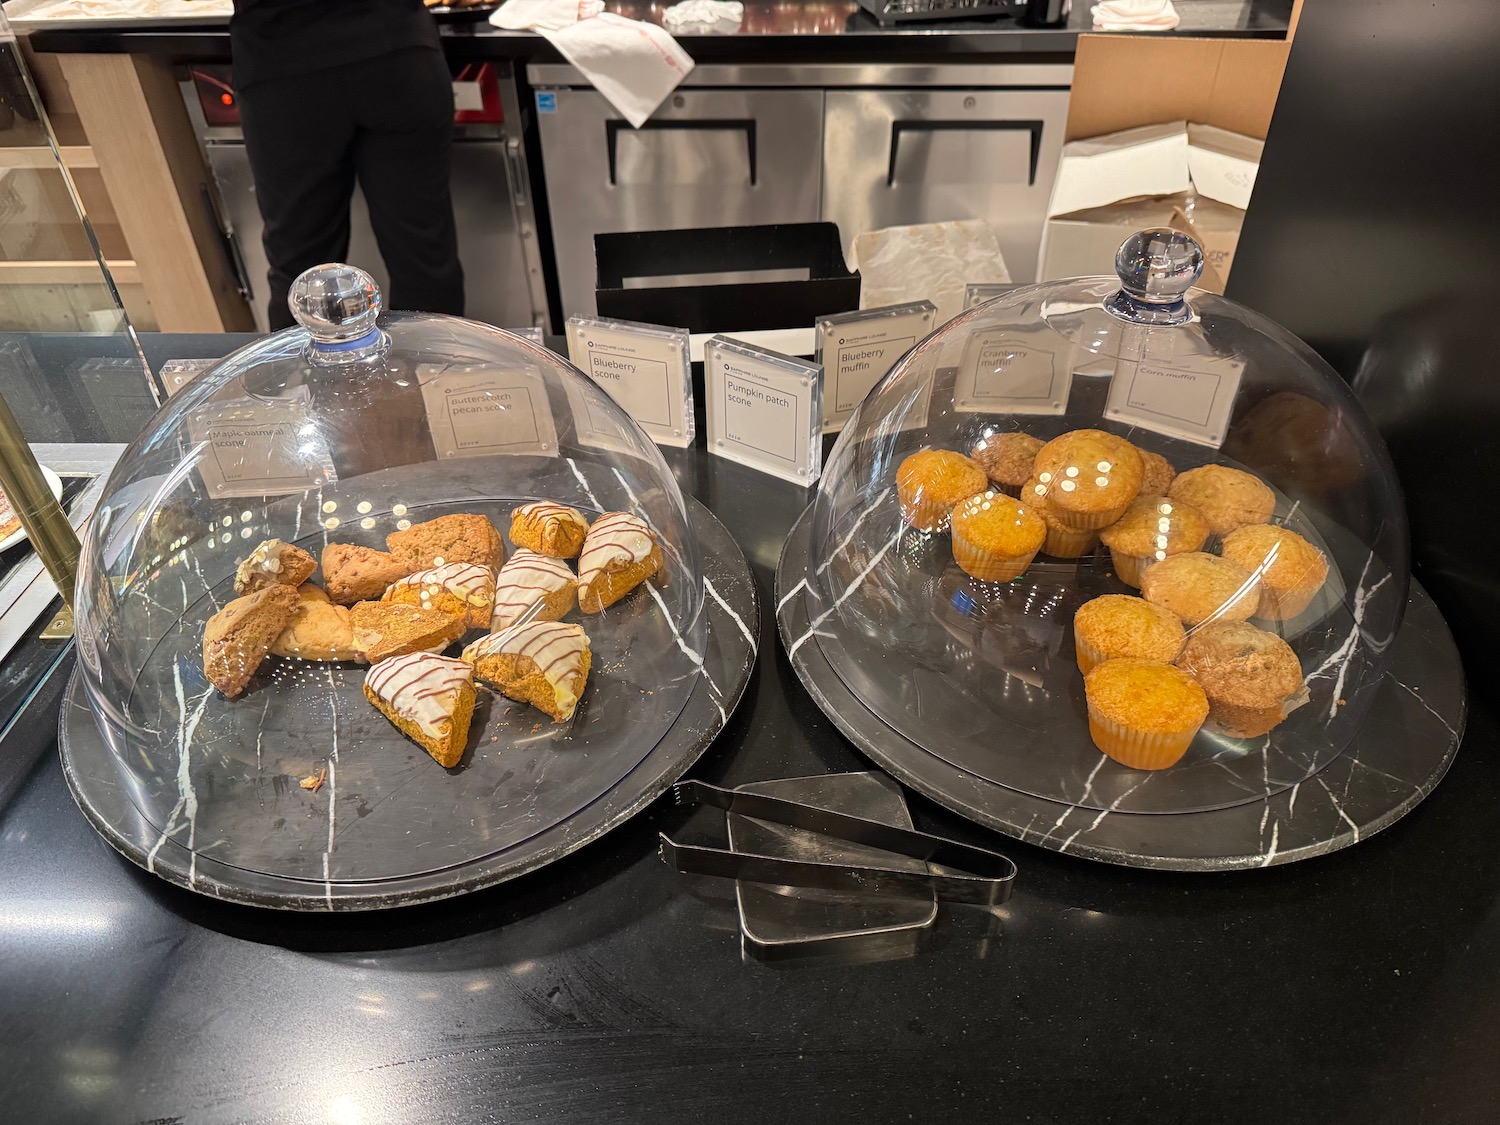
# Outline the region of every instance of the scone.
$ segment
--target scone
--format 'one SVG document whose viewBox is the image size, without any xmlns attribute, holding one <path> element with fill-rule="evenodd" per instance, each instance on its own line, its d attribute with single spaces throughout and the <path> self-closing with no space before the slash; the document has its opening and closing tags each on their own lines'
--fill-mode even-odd
<svg viewBox="0 0 1500 1125">
<path fill-rule="evenodd" d="M 1100 430 L 1084 429 L 1069 432 L 1045 444 L 1035 457 L 1033 477 L 1049 489 L 1048 498 L 1051 509 L 1058 519 L 1079 530 L 1100 529 L 1116 521 L 1138 494 L 1143 476 L 1142 460 L 1138 451 L 1126 440 Z"/>
<path fill-rule="evenodd" d="M 1210 704 L 1206 727 L 1234 738 L 1254 738 L 1268 733 L 1283 721 L 1295 703 L 1305 699 L 1302 670 L 1295 652 L 1282 638 L 1243 622 L 1213 623 L 1193 632 L 1176 661 L 1176 666 L 1192 675 L 1202 687 Z"/>
<path fill-rule="evenodd" d="M 1224 537 L 1221 547 L 1223 557 L 1250 571 L 1259 582 L 1261 593 L 1255 616 L 1274 621 L 1290 620 L 1306 610 L 1327 579 L 1330 564 L 1322 551 L 1297 534 L 1279 526 L 1258 524 L 1235 529 Z"/>
<path fill-rule="evenodd" d="M 472 669 L 465 661 L 424 653 L 415 653 L 382 660 L 367 672 L 363 686 L 364 696 L 406 736 L 421 746 L 445 768 L 457 766 L 464 752 L 476 699 Z"/>
<path fill-rule="evenodd" d="M 1108 594 L 1095 598 L 1081 606 L 1074 615 L 1073 625 L 1076 659 L 1081 671 L 1086 675 L 1097 665 L 1111 659 L 1127 658 L 1169 663 L 1177 657 L 1186 639 L 1185 630 L 1175 614 L 1140 598 L 1126 595 Z"/>
<path fill-rule="evenodd" d="M 1018 496 L 1023 485 L 1031 478 L 1036 454 L 1044 444 L 1040 439 L 1018 432 L 1003 432 L 981 439 L 971 451 L 971 457 L 982 466 L 993 486 L 1011 496 Z"/>
<path fill-rule="evenodd" d="M 373 664 L 394 656 L 417 652 L 440 652 L 468 631 L 464 615 L 410 605 L 379 602 L 360 602 L 350 610 L 355 648 L 363 658 Z"/>
<path fill-rule="evenodd" d="M 1175 555 L 1152 565 L 1143 573 L 1141 591 L 1145 599 L 1174 613 L 1190 628 L 1206 621 L 1243 621 L 1254 614 L 1258 605 L 1260 592 L 1251 574 L 1234 563 L 1214 555 L 1197 552 Z"/>
<path fill-rule="evenodd" d="M 490 567 L 480 564 L 455 562 L 417 572 L 399 579 L 386 590 L 382 598 L 384 602 L 419 606 L 463 615 L 469 628 L 487 628 L 492 616 L 495 587 L 495 573 Z"/>
<path fill-rule="evenodd" d="M 1139 496 L 1166 495 L 1170 486 L 1177 475 L 1175 468 L 1166 458 L 1153 452 L 1138 449 L 1143 464 L 1143 476 Z"/>
<path fill-rule="evenodd" d="M 1141 494 L 1118 521 L 1101 531 L 1101 540 L 1110 550 L 1116 574 L 1127 585 L 1139 588 L 1145 568 L 1170 556 L 1200 551 L 1209 534 L 1208 523 L 1202 515 L 1183 502 L 1170 500 L 1159 494 Z"/>
<path fill-rule="evenodd" d="M 1100 663 L 1084 677 L 1090 732 L 1097 747 L 1110 758 L 1132 769 L 1156 770 L 1170 767 L 1182 758 L 1206 718 L 1210 707 L 1203 689 L 1190 675 L 1169 664 L 1121 658 Z"/>
<path fill-rule="evenodd" d="M 203 640 L 204 675 L 227 697 L 233 698 L 241 694 L 275 641 L 291 620 L 299 599 L 297 588 L 277 583 L 232 601 L 206 622 Z"/>
<path fill-rule="evenodd" d="M 904 521 L 916 530 L 924 532 L 941 532 L 948 528 L 952 511 L 961 502 L 984 491 L 989 483 L 985 471 L 976 460 L 951 450 L 927 448 L 906 457 L 897 469 L 896 480 L 899 505 Z"/>
<path fill-rule="evenodd" d="M 312 584 L 305 584 L 298 589 L 299 600 L 291 621 L 271 646 L 270 652 L 277 656 L 315 661 L 351 661 L 360 659 L 360 654 L 354 643 L 353 628 L 350 610 L 344 606 L 334 605 L 322 589 Z"/>
<path fill-rule="evenodd" d="M 566 616 L 577 600 L 578 581 L 569 566 L 559 559 L 544 556 L 528 549 L 514 551 L 496 577 L 493 615 L 490 625 L 491 631 L 499 631 L 520 620 L 554 621 Z"/>
<path fill-rule="evenodd" d="M 499 532 L 484 516 L 472 514 L 450 514 L 387 535 L 387 551 L 407 565 L 409 573 L 453 562 L 472 562 L 498 569 L 505 559 L 504 544 Z"/>
<path fill-rule="evenodd" d="M 261 542 L 248 557 L 239 563 L 234 580 L 234 589 L 237 595 L 245 595 L 272 585 L 284 585 L 295 588 L 307 581 L 317 567 L 316 560 L 305 550 L 276 538 Z"/>
<path fill-rule="evenodd" d="M 574 623 L 554 622 L 529 622 L 482 638 L 465 648 L 462 659 L 473 665 L 475 676 L 507 697 L 536 707 L 560 722 L 571 718 L 581 697 L 591 665 L 590 643 L 582 628 Z"/>
<path fill-rule="evenodd" d="M 340 543 L 330 543 L 324 549 L 321 558 L 325 590 L 333 602 L 343 605 L 380 598 L 391 583 L 408 574 L 414 569 L 390 554 L 367 547 Z"/>
<path fill-rule="evenodd" d="M 1191 506 L 1203 515 L 1214 533 L 1222 535 L 1242 526 L 1268 523 L 1275 508 L 1275 495 L 1269 487 L 1250 473 L 1220 465 L 1208 465 L 1182 472 L 1173 481 L 1168 491 L 1168 496 Z"/>
<path fill-rule="evenodd" d="M 647 579 L 657 575 L 659 583 L 663 564 L 662 552 L 645 521 L 629 513 L 611 512 L 593 522 L 579 557 L 578 601 L 583 613 L 596 613 L 613 604 Z"/>
<path fill-rule="evenodd" d="M 552 558 L 572 558 L 578 555 L 589 529 L 588 520 L 577 510 L 549 501 L 527 503 L 512 510 L 510 537 L 513 545 Z"/>
</svg>

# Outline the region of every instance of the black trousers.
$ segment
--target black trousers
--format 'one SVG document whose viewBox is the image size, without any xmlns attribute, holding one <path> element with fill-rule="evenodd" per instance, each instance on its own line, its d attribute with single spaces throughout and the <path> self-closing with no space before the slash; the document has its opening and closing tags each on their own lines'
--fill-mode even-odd
<svg viewBox="0 0 1500 1125">
<path fill-rule="evenodd" d="M 286 298 L 292 281 L 308 267 L 347 258 L 350 238 L 350 203 L 356 178 L 368 205 L 373 229 L 391 283 L 383 301 L 387 309 L 463 314 L 463 282 L 448 181 L 454 106 L 450 74 L 441 52 L 411 47 L 368 60 L 292 77 L 266 80 L 240 92 L 241 119 L 254 184 L 262 217 L 270 287 L 269 321 L 272 331 L 293 324 Z"/>
</svg>

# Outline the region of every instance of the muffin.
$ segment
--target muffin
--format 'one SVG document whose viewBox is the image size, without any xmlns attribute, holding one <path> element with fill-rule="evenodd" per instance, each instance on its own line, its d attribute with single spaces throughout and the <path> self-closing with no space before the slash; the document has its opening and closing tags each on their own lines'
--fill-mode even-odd
<svg viewBox="0 0 1500 1125">
<path fill-rule="evenodd" d="M 992 484 L 1000 491 L 1013 496 L 1018 496 L 1023 485 L 1031 478 L 1036 454 L 1044 444 L 1041 440 L 1020 432 L 1004 432 L 981 439 L 970 454 L 983 468 Z"/>
<path fill-rule="evenodd" d="M 951 450 L 924 449 L 907 457 L 897 469 L 898 499 L 904 521 L 918 531 L 932 532 L 946 530 L 953 510 L 960 502 L 985 491 L 988 481 L 985 471 L 977 461 Z"/>
<path fill-rule="evenodd" d="M 1274 511 L 1275 497 L 1271 489 L 1252 474 L 1220 465 L 1208 465 L 1181 473 L 1173 481 L 1166 495 L 1198 510 L 1208 522 L 1211 531 L 1221 535 L 1245 525 L 1268 523 Z"/>
<path fill-rule="evenodd" d="M 1129 768 L 1153 770 L 1168 768 L 1180 761 L 1209 713 L 1209 704 L 1203 688 L 1188 674 L 1170 664 L 1123 658 L 1104 661 L 1087 674 L 1085 684 L 1090 732 L 1096 746 L 1110 758 Z"/>
<path fill-rule="evenodd" d="M 1206 727 L 1233 738 L 1253 738 L 1262 736 L 1281 723 L 1304 690 L 1303 672 L 1295 652 L 1279 637 L 1242 621 L 1209 624 L 1194 632 L 1175 662 L 1177 667 L 1192 675 L 1203 689 L 1210 705 Z"/>
<path fill-rule="evenodd" d="M 1144 494 L 1135 500 L 1120 519 L 1100 533 L 1101 541 L 1109 548 L 1117 576 L 1130 587 L 1140 588 L 1142 572 L 1150 564 L 1174 555 L 1199 551 L 1208 537 L 1209 529 L 1206 519 L 1189 505 L 1169 500 L 1158 494 Z"/>
<path fill-rule="evenodd" d="M 1140 454 L 1128 441 L 1098 430 L 1077 430 L 1065 434 L 1047 443 L 1036 455 L 1032 476 L 1048 488 L 1049 506 L 1058 519 L 1079 530 L 1096 530 L 1115 522 L 1139 493 L 1143 472 Z"/>
<path fill-rule="evenodd" d="M 1302 537 L 1282 527 L 1260 524 L 1238 528 L 1224 537 L 1221 549 L 1223 557 L 1248 570 L 1258 578 L 1261 594 L 1255 616 L 1274 621 L 1288 620 L 1305 611 L 1327 579 L 1330 565 L 1323 553 Z"/>
<path fill-rule="evenodd" d="M 1134 596 L 1109 594 L 1091 600 L 1079 608 L 1073 619 L 1076 657 L 1080 670 L 1086 675 L 1097 665 L 1107 660 L 1125 658 L 1169 663 L 1176 659 L 1185 642 L 1186 634 L 1178 618 L 1167 610 Z"/>
<path fill-rule="evenodd" d="M 952 543 L 955 560 L 966 573 L 978 579 L 996 582 L 1008 582 L 1020 576 L 1027 568 L 1046 538 L 1046 525 L 1042 517 L 1016 499 L 990 490 L 962 501 L 952 513 Z"/>
<path fill-rule="evenodd" d="M 1188 626 L 1196 626 L 1206 621 L 1241 621 L 1253 615 L 1259 602 L 1259 590 L 1251 573 L 1230 561 L 1211 554 L 1197 552 L 1175 555 L 1149 566 L 1143 573 L 1141 591 L 1145 599 L 1174 613 Z"/>
<path fill-rule="evenodd" d="M 1042 553 L 1058 558 L 1077 558 L 1090 553 L 1098 545 L 1099 533 L 1092 529 L 1078 529 L 1060 519 L 1048 500 L 1049 487 L 1034 478 L 1023 486 L 1020 498 L 1042 517 L 1047 526 L 1047 535 L 1042 547 Z"/>
<path fill-rule="evenodd" d="M 1139 495 L 1145 496 L 1158 495 L 1165 496 L 1177 474 L 1174 466 L 1164 457 L 1158 454 L 1143 450 L 1138 450 L 1143 462 L 1143 477 Z"/>
</svg>

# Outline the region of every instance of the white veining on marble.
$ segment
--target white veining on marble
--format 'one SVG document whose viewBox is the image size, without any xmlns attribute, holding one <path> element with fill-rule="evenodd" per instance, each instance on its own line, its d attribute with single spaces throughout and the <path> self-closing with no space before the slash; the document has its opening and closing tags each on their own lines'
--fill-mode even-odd
<svg viewBox="0 0 1500 1125">
<path fill-rule="evenodd" d="M 333 760 L 337 761 L 339 757 L 339 718 L 337 702 L 337 694 L 338 686 L 335 680 L 333 668 L 328 666 L 326 670 L 330 689 L 330 707 L 332 726 L 332 748 L 331 755 Z"/>
<path fill-rule="evenodd" d="M 189 596 L 184 577 L 180 575 L 179 580 L 181 585 L 183 606 L 182 604 L 182 610 L 185 614 L 189 605 Z"/>
<path fill-rule="evenodd" d="M 178 788 L 178 800 L 159 839 L 148 855 L 148 871 L 154 872 L 155 857 L 168 835 L 175 834 L 177 816 L 182 815 L 188 831 L 187 847 L 190 855 L 189 886 L 196 887 L 196 854 L 195 843 L 198 803 L 191 776 L 190 747 L 199 721 L 214 690 L 210 685 L 196 701 L 196 706 L 190 717 L 181 676 L 180 664 L 174 663 L 173 668 L 175 696 L 179 711 L 178 734 L 179 758 L 176 776 Z"/>
<path fill-rule="evenodd" d="M 746 623 L 718 592 L 711 581 L 705 577 L 705 589 L 723 611 L 729 615 L 737 625 L 751 647 L 752 655 L 758 651 L 757 640 L 752 634 Z"/>
<path fill-rule="evenodd" d="M 788 647 L 788 660 L 792 659 L 800 647 L 813 636 L 820 625 L 831 616 L 848 597 L 852 596 L 880 563 L 888 552 L 899 543 L 903 529 L 898 529 L 896 533 L 871 559 L 827 610 L 811 621 L 808 630 Z"/>
<path fill-rule="evenodd" d="M 807 587 L 807 580 L 805 576 L 786 593 L 778 603 L 776 611 L 778 618 L 783 611 L 797 593 Z"/>
<path fill-rule="evenodd" d="M 298 503 L 295 510 L 294 528 L 292 538 L 294 545 L 300 539 L 300 535 L 302 523 L 304 503 Z"/>
<path fill-rule="evenodd" d="M 1389 677 L 1392 681 L 1405 690 L 1417 700 L 1427 712 L 1435 717 L 1453 739 L 1458 739 L 1458 733 L 1451 723 L 1425 700 L 1416 689 L 1390 675 Z"/>
<path fill-rule="evenodd" d="M 336 774 L 337 752 L 335 747 L 334 755 L 328 759 L 328 829 L 327 842 L 323 859 L 323 870 L 325 886 L 325 899 L 330 910 L 332 910 L 331 865 L 331 854 L 335 845 L 336 811 Z"/>
<path fill-rule="evenodd" d="M 1074 831 L 1062 844 L 1058 850 L 1065 853 L 1069 846 L 1081 835 L 1094 831 L 1105 819 L 1109 814 L 1115 812 L 1125 800 L 1132 795 L 1152 778 L 1154 774 L 1149 773 L 1130 788 L 1120 794 L 1108 807 L 1099 811 L 1094 820 L 1085 827 Z"/>
<path fill-rule="evenodd" d="M 710 698 L 719 712 L 722 724 L 727 722 L 727 714 L 722 704 L 722 694 L 708 672 L 701 655 L 686 645 L 664 601 L 654 585 L 648 582 L 644 584 L 653 598 L 673 634 L 679 649 L 688 657 L 704 680 L 710 690 Z"/>
<path fill-rule="evenodd" d="M 566 460 L 575 477 L 594 506 L 601 512 L 608 510 L 597 497 L 573 458 L 569 457 Z"/>
<path fill-rule="evenodd" d="M 1299 781 L 1290 790 L 1287 819 L 1291 819 L 1295 814 L 1295 810 L 1298 793 L 1300 789 L 1301 782 Z"/>
<path fill-rule="evenodd" d="M 1085 785 L 1082 793 L 1077 801 L 1066 808 L 1053 824 L 1050 829 L 1039 838 L 1038 843 L 1043 843 L 1053 835 L 1090 794 L 1094 780 L 1108 759 L 1101 754 L 1100 758 L 1085 780 Z"/>
<path fill-rule="evenodd" d="M 327 909 L 330 911 L 334 910 L 332 895 L 330 864 L 330 858 L 328 852 L 325 851 L 323 858 L 323 874 L 325 886 L 325 901 Z"/>
<path fill-rule="evenodd" d="M 1313 680 L 1328 674 L 1336 667 L 1336 677 L 1330 700 L 1328 720 L 1332 721 L 1337 715 L 1349 667 L 1362 635 L 1364 617 L 1370 599 L 1392 576 L 1388 573 L 1368 588 L 1364 585 L 1375 557 L 1372 550 L 1366 560 L 1356 587 L 1352 613 L 1352 625 L 1349 633 L 1339 647 L 1325 659 L 1319 667 L 1305 677 L 1305 683 L 1310 686 Z"/>
<path fill-rule="evenodd" d="M 271 698 L 270 693 L 266 693 L 266 697 L 262 711 L 261 720 L 257 726 L 256 745 L 255 743 L 257 770 L 263 769 L 263 738 L 265 722 L 268 715 Z"/>
<path fill-rule="evenodd" d="M 1314 775 L 1314 780 L 1318 782 L 1327 795 L 1330 803 L 1340 816 L 1353 832 L 1353 840 L 1357 843 L 1360 838 L 1360 828 L 1347 814 L 1332 791 L 1320 775 Z"/>
<path fill-rule="evenodd" d="M 818 575 L 822 575 L 832 563 L 845 549 L 868 517 L 876 511 L 890 494 L 890 488 L 885 488 L 875 499 L 857 518 L 846 535 L 836 546 L 828 558 L 814 571 Z"/>
<path fill-rule="evenodd" d="M 1272 825 L 1272 831 L 1270 845 L 1264 856 L 1260 865 L 1262 868 L 1270 866 L 1274 860 L 1277 853 L 1279 838 L 1279 821 Z"/>
</svg>

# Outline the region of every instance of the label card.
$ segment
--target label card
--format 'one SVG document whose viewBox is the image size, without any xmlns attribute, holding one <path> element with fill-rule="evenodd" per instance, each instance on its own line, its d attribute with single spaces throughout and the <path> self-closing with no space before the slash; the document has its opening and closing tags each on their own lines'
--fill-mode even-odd
<svg viewBox="0 0 1500 1125">
<path fill-rule="evenodd" d="M 253 398 L 219 401 L 191 413 L 187 427 L 193 443 L 203 446 L 197 453 L 197 464 L 209 495 L 217 497 L 253 497 L 282 495 L 312 489 L 337 480 L 325 442 L 320 436 L 303 434 L 309 423 L 305 387 L 296 398 L 268 401 Z"/>
<path fill-rule="evenodd" d="M 968 310 L 1022 286 L 1014 283 L 967 283 L 965 287 L 965 295 L 963 309 Z"/>
<path fill-rule="evenodd" d="M 819 478 L 822 459 L 821 367 L 717 335 L 704 344 L 708 449 L 714 454 L 798 484 L 810 485 Z"/>
<path fill-rule="evenodd" d="M 426 364 L 416 368 L 435 450 L 440 459 L 501 454 L 517 454 L 554 457 L 558 455 L 556 431 L 544 381 L 537 371 L 527 368 L 504 370 L 489 366 Z"/>
<path fill-rule="evenodd" d="M 170 359 L 164 362 L 160 370 L 160 378 L 165 387 L 168 398 L 174 396 L 205 371 L 221 361 L 217 359 Z"/>
<path fill-rule="evenodd" d="M 567 320 L 569 359 L 627 411 L 657 444 L 678 447 L 692 446 L 694 434 L 689 331 L 615 320 L 574 316 Z"/>
<path fill-rule="evenodd" d="M 840 431 L 859 403 L 907 351 L 931 332 L 935 324 L 936 308 L 929 300 L 909 304 L 870 309 L 817 319 L 817 360 L 825 370 L 822 407 L 824 432 Z"/>
<path fill-rule="evenodd" d="M 976 331 L 968 339 L 955 383 L 955 409 L 962 412 L 986 412 L 1043 415 L 1065 414 L 1072 381 L 1074 348 L 1052 332 L 1030 334 L 1014 329 L 994 329 Z M 1054 350 L 1060 345 L 1064 354 Z"/>
<path fill-rule="evenodd" d="M 1121 360 L 1116 367 L 1104 413 L 1106 418 L 1142 427 L 1158 433 L 1216 448 L 1222 445 L 1243 371 L 1243 361 L 1226 357 L 1200 356 L 1153 358 L 1149 353 L 1139 360 Z"/>
</svg>

